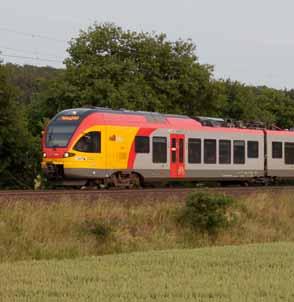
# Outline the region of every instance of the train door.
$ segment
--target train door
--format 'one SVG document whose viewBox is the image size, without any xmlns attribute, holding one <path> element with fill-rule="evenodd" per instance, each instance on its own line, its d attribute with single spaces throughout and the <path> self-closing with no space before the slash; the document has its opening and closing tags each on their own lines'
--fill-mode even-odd
<svg viewBox="0 0 294 302">
<path fill-rule="evenodd" d="M 170 176 L 174 178 L 180 178 L 185 176 L 185 166 L 184 162 L 185 146 L 185 136 L 182 134 L 171 134 L 170 137 Z"/>
</svg>

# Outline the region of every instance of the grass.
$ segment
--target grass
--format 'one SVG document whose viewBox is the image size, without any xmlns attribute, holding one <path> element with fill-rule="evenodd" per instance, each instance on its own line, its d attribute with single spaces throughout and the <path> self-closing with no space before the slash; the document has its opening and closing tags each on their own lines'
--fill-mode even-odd
<svg viewBox="0 0 294 302">
<path fill-rule="evenodd" d="M 103 301 L 121 302 L 144 301 L 220 301 L 294 301 L 294 243 L 274 243 L 258 245 L 215 247 L 196 249 L 157 251 L 81 258 L 74 260 L 49 260 L 6 263 L 0 264 L 1 277 L 0 288 L 0 301 Z"/>
<path fill-rule="evenodd" d="M 195 232 L 178 224 L 176 218 L 184 203 L 176 198 L 158 201 L 152 200 L 129 201 L 121 202 L 113 200 L 73 200 L 65 199 L 49 202 L 19 201 L 0 204 L 0 262 L 36 259 L 61 259 L 140 251 L 193 248 L 217 245 L 236 245 L 252 243 L 261 243 L 281 241 L 294 241 L 294 203 L 291 195 L 286 193 L 279 195 L 261 194 L 249 196 L 239 201 L 238 206 L 234 211 L 238 218 L 238 222 L 234 227 L 223 231 L 214 236 Z"/>
</svg>

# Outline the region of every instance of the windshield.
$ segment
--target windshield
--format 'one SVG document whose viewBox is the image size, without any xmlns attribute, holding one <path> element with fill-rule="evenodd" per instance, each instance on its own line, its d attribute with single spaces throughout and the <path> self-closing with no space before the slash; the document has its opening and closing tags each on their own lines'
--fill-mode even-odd
<svg viewBox="0 0 294 302">
<path fill-rule="evenodd" d="M 66 147 L 77 126 L 76 124 L 72 125 L 64 124 L 55 124 L 49 126 L 47 130 L 46 141 L 46 146 L 49 147 Z"/>
<path fill-rule="evenodd" d="M 46 140 L 46 147 L 53 148 L 58 148 L 56 147 L 62 148 L 67 147 L 68 144 L 75 131 L 85 117 L 91 112 L 89 109 L 78 108 L 76 109 L 71 109 L 65 110 L 59 113 L 54 117 L 50 123 L 47 128 L 45 142 Z"/>
</svg>

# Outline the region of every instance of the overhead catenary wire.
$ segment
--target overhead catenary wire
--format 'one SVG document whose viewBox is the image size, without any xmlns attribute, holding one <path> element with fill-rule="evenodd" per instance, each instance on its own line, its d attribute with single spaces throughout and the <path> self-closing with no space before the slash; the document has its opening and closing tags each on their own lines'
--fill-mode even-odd
<svg viewBox="0 0 294 302">
<path fill-rule="evenodd" d="M 46 58 L 37 57 L 25 56 L 16 55 L 6 54 L 0 53 L 0 57 L 3 56 L 3 57 L 14 58 L 24 59 L 31 60 L 43 61 L 52 62 L 63 64 L 63 61 L 59 60 L 52 59 Z"/>
<path fill-rule="evenodd" d="M 49 56 L 55 59 L 59 60 L 63 60 L 64 59 L 59 57 L 57 56 L 59 55 L 45 52 L 40 52 L 36 50 L 37 51 L 31 50 L 32 51 L 19 49 L 17 48 L 13 48 L 5 46 L 1 46 L 0 44 L 0 53 L 1 55 L 1 50 L 6 50 L 21 53 L 26 54 L 33 55 L 38 57 L 39 55 L 44 56 Z"/>
<path fill-rule="evenodd" d="M 64 58 L 57 56 L 56 54 L 41 52 L 32 49 L 31 51 L 4 46 L 0 46 L 0 59 L 2 55 L 2 57 L 19 59 L 39 61 L 64 64 L 63 63 Z M 60 43 L 67 44 L 69 43 L 69 41 L 42 34 L 23 31 L 16 30 L 6 27 L 0 26 L 0 32 L 6 32 L 22 36 L 33 39 L 42 39 Z"/>
<path fill-rule="evenodd" d="M 4 27 L 0 27 L 0 31 L 2 31 L 12 33 L 19 35 L 25 36 L 33 38 L 44 39 L 61 43 L 68 43 L 68 41 L 56 38 L 50 36 L 33 33 L 28 32 L 24 32 L 8 28 Z"/>
</svg>

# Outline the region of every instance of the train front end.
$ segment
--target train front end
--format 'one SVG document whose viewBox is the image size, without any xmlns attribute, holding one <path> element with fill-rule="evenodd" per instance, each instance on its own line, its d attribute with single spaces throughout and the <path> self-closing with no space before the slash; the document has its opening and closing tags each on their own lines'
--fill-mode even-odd
<svg viewBox="0 0 294 302">
<path fill-rule="evenodd" d="M 42 149 L 43 153 L 42 166 L 42 170 L 46 177 L 51 183 L 63 185 L 83 185 L 85 182 L 76 171 L 80 171 L 80 168 L 84 168 L 82 160 L 76 160 L 83 158 L 79 155 L 83 154 L 83 148 L 87 148 L 87 144 L 93 144 L 90 137 L 86 139 L 86 137 L 83 132 L 83 122 L 90 113 L 89 109 L 80 108 L 78 109 L 72 109 L 63 111 L 57 114 L 51 121 L 44 132 L 42 140 Z M 74 170 L 74 174 L 70 172 Z"/>
</svg>

